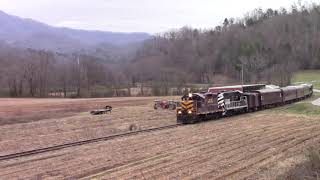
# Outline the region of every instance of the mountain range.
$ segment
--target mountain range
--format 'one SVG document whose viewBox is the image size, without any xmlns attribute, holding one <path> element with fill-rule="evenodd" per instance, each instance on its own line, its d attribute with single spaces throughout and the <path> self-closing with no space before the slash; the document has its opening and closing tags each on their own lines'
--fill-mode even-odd
<svg viewBox="0 0 320 180">
<path fill-rule="evenodd" d="M 113 47 L 126 46 L 129 44 L 140 42 L 152 37 L 147 33 L 142 33 L 138 32 L 130 33 L 126 33 L 102 31 L 96 31 L 80 30 L 68 28 L 56 27 L 52 26 L 33 20 L 10 15 L 0 10 L 0 42 L 7 44 L 14 47 L 40 49 L 62 52 L 73 52 L 83 50 L 90 50 L 95 49 L 98 47 Z"/>
</svg>

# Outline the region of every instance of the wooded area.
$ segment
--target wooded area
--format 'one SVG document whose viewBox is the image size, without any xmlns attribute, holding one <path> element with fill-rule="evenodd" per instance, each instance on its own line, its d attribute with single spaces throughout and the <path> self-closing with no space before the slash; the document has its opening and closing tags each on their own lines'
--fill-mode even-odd
<svg viewBox="0 0 320 180">
<path fill-rule="evenodd" d="M 0 74 L 1 96 L 22 97 L 44 97 L 56 95 L 68 97 L 92 97 L 115 96 L 131 96 L 130 88 L 139 86 L 141 90 L 140 95 L 145 95 L 143 92 L 144 86 L 152 88 L 152 95 L 168 95 L 171 87 L 177 88 L 177 93 L 183 93 L 183 88 L 189 86 L 186 84 L 206 84 L 215 85 L 241 83 L 241 73 L 242 69 L 244 83 L 271 83 L 283 86 L 288 85 L 294 72 L 301 69 L 320 69 L 320 6 L 315 4 L 309 7 L 299 4 L 290 9 L 270 10 L 256 9 L 241 19 L 226 18 L 221 26 L 205 30 L 195 29 L 184 27 L 178 30 L 155 35 L 152 39 L 144 41 L 136 51 L 115 60 L 110 56 L 105 58 L 99 57 L 80 51 L 70 54 L 63 54 L 44 50 L 24 49 L 12 47 L 2 44 L 0 48 Z M 122 92 L 123 88 L 129 90 Z"/>
</svg>

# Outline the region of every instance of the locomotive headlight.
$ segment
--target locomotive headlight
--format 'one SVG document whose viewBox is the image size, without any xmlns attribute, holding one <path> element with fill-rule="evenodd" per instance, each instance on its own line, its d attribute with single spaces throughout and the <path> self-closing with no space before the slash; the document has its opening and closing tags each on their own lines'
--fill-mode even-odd
<svg viewBox="0 0 320 180">
<path fill-rule="evenodd" d="M 189 109 L 188 114 L 192 114 L 192 111 L 190 110 Z"/>
<path fill-rule="evenodd" d="M 192 97 L 192 93 L 190 93 L 187 95 L 191 98 Z"/>
<path fill-rule="evenodd" d="M 182 114 L 182 111 L 178 111 L 178 114 Z"/>
</svg>

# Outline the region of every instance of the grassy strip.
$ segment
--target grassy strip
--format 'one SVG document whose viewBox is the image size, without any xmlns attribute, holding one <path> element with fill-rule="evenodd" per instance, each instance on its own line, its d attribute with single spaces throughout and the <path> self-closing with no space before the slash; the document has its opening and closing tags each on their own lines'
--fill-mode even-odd
<svg viewBox="0 0 320 180">
<path fill-rule="evenodd" d="M 304 102 L 305 103 L 299 103 L 292 105 L 291 105 L 286 109 L 283 111 L 290 113 L 298 114 L 311 115 L 320 115 L 320 106 L 316 106 L 311 104 L 312 103 L 308 103 Z"/>
<path fill-rule="evenodd" d="M 304 71 L 301 71 L 297 73 L 293 76 L 292 81 L 294 83 L 298 83 L 302 82 L 307 83 L 311 83 L 313 84 L 315 89 L 320 89 L 320 70 L 308 70 Z"/>
<path fill-rule="evenodd" d="M 314 93 L 314 95 L 312 97 L 300 102 L 295 103 L 287 105 L 272 109 L 269 110 L 269 112 L 273 112 L 277 113 L 281 112 L 293 114 L 300 114 L 305 115 L 316 116 L 320 115 L 320 106 L 316 106 L 312 104 L 312 100 L 313 101 L 319 98 L 320 98 L 320 93 Z"/>
</svg>

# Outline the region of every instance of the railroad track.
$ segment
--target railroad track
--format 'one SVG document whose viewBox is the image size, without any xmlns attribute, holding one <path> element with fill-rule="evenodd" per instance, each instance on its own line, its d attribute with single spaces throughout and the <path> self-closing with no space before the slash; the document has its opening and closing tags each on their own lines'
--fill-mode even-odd
<svg viewBox="0 0 320 180">
<path fill-rule="evenodd" d="M 124 133 L 107 136 L 103 137 L 86 140 L 69 143 L 54 146 L 38 149 L 22 152 L 6 155 L 0 156 L 0 161 L 10 160 L 13 159 L 30 156 L 39 154 L 49 152 L 55 151 L 72 147 L 79 146 L 87 144 L 95 143 L 97 142 L 110 140 L 118 138 L 123 137 L 134 135 L 142 133 L 158 131 L 161 130 L 174 128 L 179 126 L 182 124 L 176 124 L 172 125 L 169 125 L 160 127 L 152 128 Z"/>
</svg>

